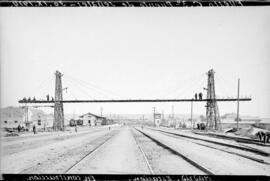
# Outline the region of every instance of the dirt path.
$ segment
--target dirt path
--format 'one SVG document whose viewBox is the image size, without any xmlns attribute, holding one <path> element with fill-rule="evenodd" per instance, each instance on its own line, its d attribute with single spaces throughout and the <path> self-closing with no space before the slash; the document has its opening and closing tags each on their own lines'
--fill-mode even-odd
<svg viewBox="0 0 270 181">
<path fill-rule="evenodd" d="M 55 143 L 55 142 L 59 142 L 74 138 L 76 138 L 82 136 L 82 137 L 86 135 L 95 133 L 96 132 L 106 130 L 104 129 L 90 129 L 86 130 L 77 132 L 73 131 L 74 132 L 58 132 L 50 134 L 32 135 L 31 137 L 29 136 L 25 138 L 22 138 L 18 137 L 18 140 L 7 141 L 7 142 L 2 143 L 2 156 L 10 155 L 16 153 L 17 153 L 31 149 L 40 148 L 40 147 Z"/>
<path fill-rule="evenodd" d="M 39 146 L 35 148 L 28 149 L 8 155 L 1 156 L 1 172 L 4 173 L 63 173 L 69 166 L 73 164 L 85 154 L 95 147 L 96 143 L 97 144 L 111 134 L 116 134 L 119 128 L 115 128 L 112 130 L 104 129 L 101 131 L 85 134 L 79 134 L 71 138 L 60 141 L 55 141 L 59 138 L 55 137 L 50 144 L 45 144 L 41 141 L 42 146 Z"/>
<path fill-rule="evenodd" d="M 107 142 L 96 154 L 90 156 L 84 160 L 70 171 L 69 173 L 80 173 L 103 174 L 151 174 L 143 157 L 143 156 L 136 143 L 130 129 L 126 127 L 122 129 L 120 133 Z"/>
</svg>

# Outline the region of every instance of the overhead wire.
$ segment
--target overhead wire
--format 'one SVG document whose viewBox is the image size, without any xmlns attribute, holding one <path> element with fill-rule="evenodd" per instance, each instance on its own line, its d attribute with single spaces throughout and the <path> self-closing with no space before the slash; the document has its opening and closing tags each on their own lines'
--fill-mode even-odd
<svg viewBox="0 0 270 181">
<path fill-rule="evenodd" d="M 72 85 L 71 87 L 76 89 L 81 93 L 83 93 L 81 94 L 88 96 L 86 97 L 94 100 L 95 98 L 91 95 L 88 93 L 88 89 L 86 92 L 85 88 L 86 87 L 84 87 L 80 84 L 77 82 L 70 79 L 67 79 L 65 76 L 64 80 L 68 82 Z"/>
<path fill-rule="evenodd" d="M 76 88 L 82 93 L 91 99 L 95 100 L 95 98 L 91 96 L 88 92 L 82 89 L 81 85 L 80 85 L 76 82 L 66 79 L 64 80 L 66 81 L 73 85 L 74 86 L 71 86 Z"/>
<path fill-rule="evenodd" d="M 194 93 L 190 96 L 194 97 L 193 96 L 196 91 L 194 89 L 195 85 L 197 87 L 202 83 L 200 78 L 199 80 L 198 78 L 198 80 L 193 82 L 190 86 L 187 87 L 179 93 L 177 95 L 178 98 L 181 94 L 182 96 L 186 95 L 187 91 L 192 92 Z"/>
<path fill-rule="evenodd" d="M 192 82 L 196 81 L 201 78 L 201 77 L 204 73 L 203 74 L 201 73 L 197 75 L 187 79 L 182 82 L 184 83 L 180 83 L 180 82 L 177 84 L 181 84 L 174 89 L 170 91 L 169 90 L 167 94 L 164 94 L 164 93 L 160 96 L 166 96 L 164 95 L 169 96 L 170 96 L 178 92 L 179 90 L 179 89 L 183 88 L 183 84 L 184 85 L 187 85 L 188 83 L 192 81 Z M 184 88 L 185 90 L 186 88 L 186 87 Z"/>
<path fill-rule="evenodd" d="M 230 95 L 232 91 L 232 90 L 227 87 L 231 87 L 232 84 L 233 83 L 230 83 L 231 85 L 228 85 L 228 81 L 221 76 L 220 74 L 216 74 L 215 78 L 216 76 L 216 80 L 217 78 L 220 82 L 221 83 L 217 85 L 223 86 L 222 87 L 223 89 L 227 95 Z M 227 85 L 224 85 L 225 84 Z"/>
<path fill-rule="evenodd" d="M 46 85 L 48 85 L 48 83 L 50 83 L 53 78 L 52 76 L 51 78 L 43 80 L 41 84 L 34 90 L 32 91 L 30 95 L 34 95 L 36 98 L 37 95 L 35 94 L 40 93 L 40 91 L 46 87 L 51 87 Z"/>
<path fill-rule="evenodd" d="M 96 97 L 97 99 L 100 95 L 101 94 L 107 98 L 111 99 L 110 98 L 110 97 L 105 94 L 101 92 L 99 92 L 95 90 L 94 89 L 87 86 L 80 82 L 76 81 L 77 84 L 84 88 L 88 90 L 94 94 L 98 96 L 98 97 Z"/>
<path fill-rule="evenodd" d="M 68 74 L 67 76 L 68 78 L 78 82 L 83 85 L 91 89 L 92 90 L 96 90 L 94 91 L 98 92 L 103 95 L 107 97 L 111 97 L 106 94 L 110 94 L 112 95 L 113 93 L 114 97 L 116 95 L 118 97 L 123 97 L 118 94 L 108 90 L 106 90 L 103 88 L 101 88 L 91 83 L 81 80 L 78 79 L 70 76 Z"/>
<path fill-rule="evenodd" d="M 69 88 L 69 91 L 68 92 L 73 97 L 73 99 L 77 100 L 76 96 L 75 97 L 71 90 L 70 90 L 70 88 Z M 68 84 L 71 84 L 71 83 L 68 83 L 68 81 L 66 79 L 63 79 L 63 83 L 65 81 L 65 83 L 68 85 Z M 70 85 L 69 87 L 71 87 Z M 73 87 L 73 86 L 72 86 Z"/>
</svg>

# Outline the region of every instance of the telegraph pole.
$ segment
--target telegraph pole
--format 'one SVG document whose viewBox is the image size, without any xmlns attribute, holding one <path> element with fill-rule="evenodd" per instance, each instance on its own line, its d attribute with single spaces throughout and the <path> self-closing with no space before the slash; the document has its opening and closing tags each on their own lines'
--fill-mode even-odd
<svg viewBox="0 0 270 181">
<path fill-rule="evenodd" d="M 153 123 L 154 121 L 154 127 L 155 125 L 155 113 L 156 109 L 157 108 L 153 107 L 153 121 L 154 119 Z"/>
<path fill-rule="evenodd" d="M 25 106 L 25 125 L 27 129 L 28 127 L 28 119 L 29 121 L 28 116 L 28 107 L 26 103 Z"/>
<path fill-rule="evenodd" d="M 240 79 L 238 79 L 238 85 L 237 98 L 237 119 L 236 117 L 237 121 L 236 119 L 237 123 L 237 131 L 239 128 L 239 99 L 240 85 Z"/>
<path fill-rule="evenodd" d="M 100 108 L 100 114 L 102 118 L 103 108 L 103 107 Z"/>
</svg>

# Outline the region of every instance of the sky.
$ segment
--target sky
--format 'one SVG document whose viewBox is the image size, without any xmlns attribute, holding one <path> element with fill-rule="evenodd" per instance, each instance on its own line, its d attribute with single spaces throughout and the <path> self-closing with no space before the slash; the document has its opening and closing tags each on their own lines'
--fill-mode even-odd
<svg viewBox="0 0 270 181">
<path fill-rule="evenodd" d="M 220 97 L 237 97 L 237 79 L 240 78 L 240 96 L 252 96 L 252 102 L 240 102 L 240 115 L 250 115 L 264 117 L 270 117 L 270 50 L 270 14 L 269 7 L 247 7 L 217 8 L 202 8 L 0 8 L 0 43 L 1 79 L 1 107 L 12 106 L 19 106 L 18 100 L 30 96 L 39 99 L 45 99 L 46 94 L 54 95 L 55 71 L 58 70 L 63 73 L 63 87 L 68 87 L 67 91 L 62 92 L 64 99 L 99 99 L 174 98 L 192 98 L 195 93 L 202 92 L 205 97 L 206 93 L 202 88 L 207 86 L 207 71 L 213 68 L 215 72 L 216 95 Z M 88 112 L 99 114 L 102 106 L 103 114 L 122 114 L 126 113 L 143 114 L 151 114 L 154 106 L 158 112 L 164 111 L 165 115 L 171 113 L 173 105 L 175 114 L 190 114 L 190 103 L 181 103 L 115 103 L 93 104 L 64 104 L 64 110 L 66 114 L 82 114 Z M 220 114 L 236 112 L 236 102 L 218 102 Z M 195 114 L 205 114 L 205 103 L 195 103 L 193 110 Z M 44 111 L 53 112 L 52 108 L 43 108 Z"/>
</svg>

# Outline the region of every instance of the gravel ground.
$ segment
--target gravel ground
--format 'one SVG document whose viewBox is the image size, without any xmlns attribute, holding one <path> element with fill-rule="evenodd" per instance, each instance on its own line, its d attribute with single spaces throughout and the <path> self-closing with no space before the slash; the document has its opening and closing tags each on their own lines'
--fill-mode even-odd
<svg viewBox="0 0 270 181">
<path fill-rule="evenodd" d="M 2 148 L 3 148 L 2 152 L 2 156 L 10 155 L 12 154 L 21 152 L 26 150 L 33 149 L 51 144 L 52 143 L 59 142 L 77 137 L 84 136 L 88 134 L 91 134 L 99 131 L 103 131 L 105 129 L 88 129 L 90 130 L 75 132 L 76 131 L 70 132 L 62 132 L 52 133 L 52 135 L 47 135 L 49 134 L 43 135 L 34 135 L 27 137 L 24 139 L 14 140 L 2 143 Z"/>
<path fill-rule="evenodd" d="M 137 145 L 129 127 L 122 128 L 120 133 L 115 136 L 102 146 L 98 151 L 86 158 L 75 167 L 67 173 L 75 173 L 108 174 L 151 174 L 144 159 L 142 154 Z"/>
<path fill-rule="evenodd" d="M 136 130 L 133 130 L 134 135 L 138 143 L 144 152 L 154 172 L 154 174 L 181 174 L 185 175 L 188 174 L 197 175 L 197 174 L 201 175 L 206 174 L 190 164 L 182 158 L 172 153 L 166 149 L 160 146 L 153 141 L 149 138 L 145 136 L 141 133 Z"/>
<path fill-rule="evenodd" d="M 35 148 L 31 147 L 28 149 L 8 155 L 7 154 L 1 157 L 1 173 L 58 173 L 63 173 L 69 166 L 73 164 L 87 153 L 92 149 L 100 142 L 108 136 L 113 135 L 117 133 L 119 128 L 115 128 L 109 132 L 108 128 L 101 131 L 92 132 L 88 132 L 88 134 L 78 134 L 77 137 L 75 132 L 74 136 L 67 139 L 62 139 L 66 137 L 60 137 L 61 141 L 55 141 L 60 138 L 56 135 L 53 140 L 49 143 L 43 144 L 43 141 L 39 141 L 44 145 L 40 145 Z"/>
<path fill-rule="evenodd" d="M 270 175 L 270 166 L 265 164 L 258 163 L 254 161 L 234 155 L 210 148 L 204 146 L 198 145 L 189 141 L 171 137 L 148 129 L 144 129 L 143 131 L 161 142 L 195 161 L 204 167 L 209 169 L 216 174 L 231 175 Z"/>
<path fill-rule="evenodd" d="M 3 138 L 1 160 L 1 173 L 57 173 L 62 174 L 69 170 L 68 173 L 101 174 L 151 174 L 144 157 L 137 144 L 138 143 L 144 152 L 155 174 L 205 174 L 187 162 L 180 157 L 173 154 L 155 143 L 150 139 L 144 136 L 139 132 L 128 127 L 115 126 L 110 130 L 106 127 L 80 129 L 77 133 L 73 131 L 60 132 L 49 134 L 48 133 L 33 135 L 28 135 L 11 138 Z M 212 143 L 206 143 L 203 141 L 193 141 L 179 137 L 174 137 L 145 128 L 142 131 L 152 136 L 156 139 L 214 172 L 216 174 L 231 175 L 266 175 L 270 176 L 270 165 L 260 163 L 235 155 L 219 150 L 218 149 L 225 149 L 223 146 L 218 146 Z M 109 140 L 95 152 L 82 160 L 85 156 L 106 140 Z M 246 153 L 246 151 L 238 150 L 237 153 L 245 154 L 249 156 L 254 156 Z M 236 149 L 230 148 L 226 148 L 227 151 L 231 151 L 236 152 Z M 213 139 L 232 143 L 232 141 L 210 138 Z M 217 148 L 216 150 L 205 146 L 210 146 Z M 186 131 L 182 134 L 193 134 Z M 264 159 L 270 162 L 270 157 Z M 77 163 L 76 167 L 71 167 Z M 199 143 L 206 145 L 197 145 Z M 256 158 L 264 158 L 256 156 Z"/>
<path fill-rule="evenodd" d="M 258 159 L 265 162 L 265 163 L 270 165 L 270 157 L 268 156 L 263 156 L 259 154 L 244 150 L 231 147 L 220 145 L 213 143 L 208 142 L 200 140 L 191 139 L 174 135 L 173 135 L 166 133 L 161 133 L 175 138 L 176 138 L 184 140 L 191 142 L 196 143 L 200 145 L 204 145 L 204 146 L 219 150 L 220 150 L 231 153 L 231 154 L 235 154 L 242 155 L 244 157 L 250 157 L 256 159 Z"/>
<path fill-rule="evenodd" d="M 211 137 L 206 135 L 201 135 L 192 133 L 190 130 L 177 130 L 169 128 L 152 128 L 154 129 L 168 131 L 170 132 L 179 134 L 189 136 L 196 138 L 206 139 L 209 140 L 223 143 L 227 144 L 231 144 L 242 147 L 247 147 L 261 150 L 270 154 L 270 147 L 268 146 L 263 146 L 252 144 L 240 143 L 236 141 L 232 140 L 228 140 L 220 138 Z"/>
</svg>

